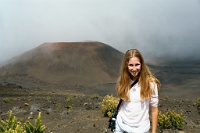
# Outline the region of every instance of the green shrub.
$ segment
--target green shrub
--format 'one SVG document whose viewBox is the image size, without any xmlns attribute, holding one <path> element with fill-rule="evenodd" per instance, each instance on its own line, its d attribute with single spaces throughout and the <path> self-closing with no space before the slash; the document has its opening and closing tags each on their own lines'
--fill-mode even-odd
<svg viewBox="0 0 200 133">
<path fill-rule="evenodd" d="M 0 133 L 3 133 L 1 132 L 5 133 L 9 133 L 10 131 L 10 133 L 14 132 L 15 133 L 15 132 L 19 133 L 23 133 L 23 129 L 21 123 L 19 122 L 17 122 L 17 118 L 14 116 L 13 115 L 11 110 L 9 114 L 9 119 L 5 121 L 1 120 L 0 129 Z"/>
<path fill-rule="evenodd" d="M 38 117 L 35 122 L 35 125 L 32 125 L 29 121 L 25 121 L 27 122 L 23 124 L 25 125 L 20 124 L 22 123 L 16 120 L 18 119 L 14 116 L 13 117 L 12 111 L 10 111 L 8 120 L 2 121 L 4 120 L 1 120 L 0 127 L 0 133 L 43 133 L 46 128 L 43 124 L 42 126 L 41 113 L 42 112 L 39 112 Z"/>
<path fill-rule="evenodd" d="M 168 110 L 164 115 L 162 112 L 159 112 L 158 123 L 160 128 L 163 129 L 182 129 L 184 125 L 184 122 L 182 113 L 180 114 L 179 114 L 172 110 Z"/>
<path fill-rule="evenodd" d="M 72 98 L 70 97 L 66 99 L 66 101 L 68 104 L 72 103 Z"/>
<path fill-rule="evenodd" d="M 41 112 L 39 112 L 38 116 L 35 122 L 35 125 L 32 125 L 32 123 L 28 121 L 24 124 L 24 125 L 26 132 L 27 133 L 43 133 L 45 131 L 46 127 L 47 126 L 42 125 L 41 114 Z"/>
<path fill-rule="evenodd" d="M 10 98 L 6 98 L 8 97 L 4 98 L 3 97 L 3 101 L 6 103 L 10 102 Z"/>
<path fill-rule="evenodd" d="M 63 107 L 61 103 L 57 103 L 56 106 L 57 109 L 61 109 Z"/>
<path fill-rule="evenodd" d="M 200 97 L 198 97 L 194 102 L 193 104 L 195 108 L 196 107 L 198 110 L 200 114 Z"/>
<path fill-rule="evenodd" d="M 115 109 L 116 109 L 119 102 L 119 98 L 114 97 L 111 95 L 107 95 L 103 98 L 102 102 L 99 103 L 101 109 L 104 114 L 104 116 L 106 116 L 111 117 Z"/>
<path fill-rule="evenodd" d="M 89 97 L 92 99 L 98 99 L 100 97 L 99 94 L 94 94 Z"/>
<path fill-rule="evenodd" d="M 49 96 L 47 96 L 46 99 L 46 101 L 51 101 L 52 98 Z"/>
</svg>

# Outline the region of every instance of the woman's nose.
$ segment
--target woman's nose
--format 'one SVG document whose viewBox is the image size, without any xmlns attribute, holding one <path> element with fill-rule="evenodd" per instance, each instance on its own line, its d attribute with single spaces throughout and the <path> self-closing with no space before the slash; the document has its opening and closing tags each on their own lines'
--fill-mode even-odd
<svg viewBox="0 0 200 133">
<path fill-rule="evenodd" d="M 136 69 L 135 65 L 134 67 L 133 65 L 133 71 L 137 70 Z"/>
</svg>

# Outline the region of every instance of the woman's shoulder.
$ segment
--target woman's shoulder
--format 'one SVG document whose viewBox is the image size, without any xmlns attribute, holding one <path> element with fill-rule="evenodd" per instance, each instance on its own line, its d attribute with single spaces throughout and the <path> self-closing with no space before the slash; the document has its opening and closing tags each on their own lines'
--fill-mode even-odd
<svg viewBox="0 0 200 133">
<path fill-rule="evenodd" d="M 152 88 L 157 88 L 157 83 L 152 81 L 151 80 L 150 85 Z"/>
<path fill-rule="evenodd" d="M 159 80 L 153 77 L 152 76 L 149 80 L 150 86 L 154 88 L 160 88 L 160 84 Z"/>
<path fill-rule="evenodd" d="M 152 95 L 158 95 L 158 86 L 156 82 L 150 82 L 150 88 L 152 92 Z"/>
</svg>

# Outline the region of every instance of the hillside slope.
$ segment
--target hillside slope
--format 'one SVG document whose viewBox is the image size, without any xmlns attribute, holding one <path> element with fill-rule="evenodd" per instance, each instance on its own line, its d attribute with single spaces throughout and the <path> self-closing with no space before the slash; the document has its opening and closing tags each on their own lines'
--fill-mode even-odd
<svg viewBox="0 0 200 133">
<path fill-rule="evenodd" d="M 1 67 L 0 72 L 0 76 L 4 77 L 4 81 L 13 83 L 18 84 L 22 86 L 31 86 L 36 84 L 43 85 L 55 84 L 64 85 L 86 85 L 108 83 L 112 83 L 116 81 L 118 74 L 120 63 L 123 56 L 123 53 L 107 45 L 100 42 L 58 42 L 56 43 L 45 43 L 19 56 L 14 58 L 8 62 L 5 66 Z"/>
</svg>

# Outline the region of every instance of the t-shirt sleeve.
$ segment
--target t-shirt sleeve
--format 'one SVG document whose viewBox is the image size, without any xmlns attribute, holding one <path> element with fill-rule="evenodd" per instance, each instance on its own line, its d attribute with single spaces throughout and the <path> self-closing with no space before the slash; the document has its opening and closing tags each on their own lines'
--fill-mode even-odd
<svg viewBox="0 0 200 133">
<path fill-rule="evenodd" d="M 151 83 L 151 86 L 153 90 L 152 95 L 152 97 L 150 99 L 150 106 L 157 107 L 158 107 L 159 100 L 158 97 L 158 88 L 156 83 Z"/>
</svg>

